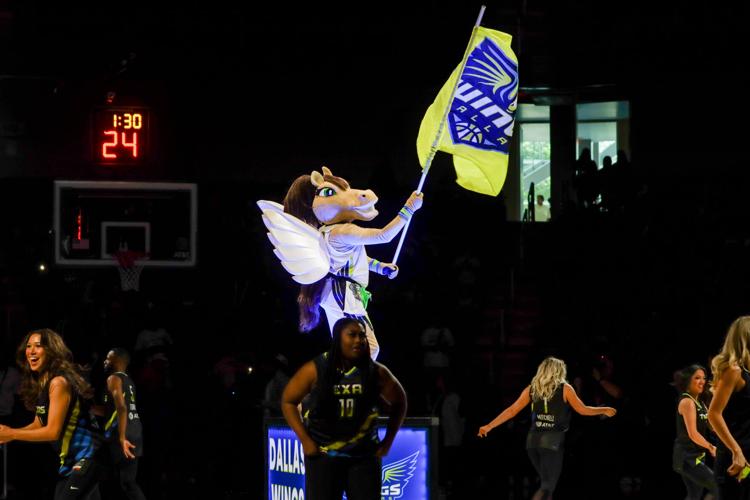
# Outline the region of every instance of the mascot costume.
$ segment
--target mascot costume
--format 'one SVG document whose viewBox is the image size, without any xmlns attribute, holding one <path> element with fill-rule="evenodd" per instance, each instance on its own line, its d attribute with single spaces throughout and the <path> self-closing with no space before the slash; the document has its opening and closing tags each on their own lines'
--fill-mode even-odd
<svg viewBox="0 0 750 500">
<path fill-rule="evenodd" d="M 326 166 L 321 171 L 298 177 L 290 187 L 282 205 L 269 201 L 257 202 L 263 214 L 263 220 L 268 230 L 268 236 L 282 265 L 301 286 L 298 300 L 300 315 L 300 329 L 308 332 L 319 323 L 319 307 L 324 308 L 330 329 L 341 317 L 355 317 L 365 324 L 371 355 L 374 360 L 379 352 L 379 345 L 366 309 L 371 294 L 366 290 L 370 271 L 394 279 L 398 272 L 396 264 L 382 263 L 367 256 L 365 246 L 390 242 L 402 229 L 422 204 L 423 194 L 414 192 L 394 219 L 383 228 L 366 228 L 355 225 L 355 221 L 370 221 L 378 215 L 375 205 L 378 199 L 373 191 L 353 189 L 345 179 L 334 176 Z"/>
</svg>

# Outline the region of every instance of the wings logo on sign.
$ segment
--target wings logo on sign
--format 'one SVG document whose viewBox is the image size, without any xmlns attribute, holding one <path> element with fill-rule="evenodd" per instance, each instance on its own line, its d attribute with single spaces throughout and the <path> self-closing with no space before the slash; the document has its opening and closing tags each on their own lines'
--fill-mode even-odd
<svg viewBox="0 0 750 500">
<path fill-rule="evenodd" d="M 389 463 L 383 466 L 381 480 L 381 500 L 393 500 L 401 498 L 406 492 L 409 481 L 414 475 L 416 468 L 419 455 L 419 451 L 416 452 L 404 458 L 394 462 Z M 344 495 L 342 499 L 346 500 L 348 496 Z"/>
<path fill-rule="evenodd" d="M 397 499 L 402 497 L 410 480 L 414 475 L 419 454 L 419 450 L 403 459 L 385 465 L 382 470 L 382 477 L 381 496 L 382 500 L 390 500 Z"/>
</svg>

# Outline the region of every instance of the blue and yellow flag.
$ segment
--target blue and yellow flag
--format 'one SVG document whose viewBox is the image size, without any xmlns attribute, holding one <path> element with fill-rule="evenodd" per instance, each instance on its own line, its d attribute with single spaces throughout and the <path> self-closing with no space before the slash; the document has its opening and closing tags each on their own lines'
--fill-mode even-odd
<svg viewBox="0 0 750 500">
<path fill-rule="evenodd" d="M 420 163 L 424 168 L 429 157 L 437 151 L 442 151 L 452 154 L 457 177 L 457 183 L 466 189 L 494 196 L 500 192 L 506 177 L 510 142 L 512 134 L 517 103 L 518 83 L 518 61 L 510 46 L 512 36 L 498 31 L 477 27 L 466 57 L 443 86 L 434 102 L 428 109 L 421 123 L 417 141 L 417 150 Z M 445 116 L 447 122 L 441 125 Z"/>
</svg>

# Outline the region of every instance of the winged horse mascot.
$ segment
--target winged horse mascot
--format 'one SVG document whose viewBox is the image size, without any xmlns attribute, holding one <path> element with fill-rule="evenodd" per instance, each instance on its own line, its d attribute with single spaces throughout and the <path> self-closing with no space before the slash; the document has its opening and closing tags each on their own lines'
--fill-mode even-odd
<svg viewBox="0 0 750 500">
<path fill-rule="evenodd" d="M 330 169 L 322 166 L 322 173 L 317 171 L 298 177 L 289 188 L 283 204 L 262 200 L 257 202 L 275 254 L 283 266 L 301 286 L 298 298 L 301 331 L 309 331 L 319 323 L 319 306 L 324 309 L 331 330 L 336 321 L 344 317 L 355 317 L 365 324 L 371 355 L 374 360 L 380 349 L 366 310 L 370 295 L 367 289 L 370 271 L 394 279 L 399 271 L 397 265 L 380 262 L 367 256 L 365 246 L 391 242 L 422 204 L 423 194 L 416 192 L 412 193 L 399 213 L 383 228 L 366 228 L 356 225 L 354 221 L 371 221 L 378 215 L 375 205 L 379 199 L 372 190 L 353 189 L 345 179 L 333 175 Z"/>
</svg>

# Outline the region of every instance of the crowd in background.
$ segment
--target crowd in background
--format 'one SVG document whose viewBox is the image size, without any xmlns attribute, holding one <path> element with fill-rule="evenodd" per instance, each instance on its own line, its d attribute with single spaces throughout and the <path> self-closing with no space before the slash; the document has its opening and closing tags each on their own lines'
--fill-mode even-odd
<svg viewBox="0 0 750 500">
<path fill-rule="evenodd" d="M 528 419 L 520 418 L 480 443 L 475 430 L 518 394 L 543 356 L 556 355 L 569 363 L 569 379 L 586 404 L 615 406 L 619 416 L 609 420 L 590 419 L 573 424 L 566 446 L 568 457 L 559 488 L 560 497 L 585 498 L 595 490 L 600 498 L 647 498 L 655 491 L 681 491 L 670 462 L 676 395 L 671 385 L 673 370 L 693 362 L 705 364 L 718 349 L 729 322 L 743 311 L 750 240 L 735 219 L 717 216 L 704 199 L 695 199 L 692 206 L 662 203 L 677 197 L 664 182 L 648 186 L 643 178 L 617 196 L 604 182 L 598 192 L 579 179 L 578 193 L 549 224 L 507 223 L 503 198 L 484 198 L 457 190 L 427 189 L 424 209 L 414 220 L 395 281 L 370 279 L 374 299 L 369 309 L 382 349 L 380 357 L 406 386 L 410 416 L 440 416 L 440 484 L 444 497 L 524 498 L 535 489 L 535 476 L 522 451 Z M 298 333 L 295 287 L 272 254 L 253 200 L 283 191 L 283 186 L 256 186 L 221 197 L 218 187 L 200 191 L 212 225 L 203 226 L 199 268 L 188 271 L 146 269 L 141 276 L 141 292 L 121 292 L 117 271 L 54 268 L 45 274 L 28 275 L 11 266 L 11 243 L 27 237 L 22 232 L 0 245 L 0 293 L 3 370 L 9 374 L 18 340 L 31 328 L 50 327 L 61 333 L 99 391 L 103 385 L 102 356 L 115 345 L 133 352 L 132 375 L 137 385 L 146 446 L 139 477 L 147 498 L 260 498 L 263 484 L 262 418 L 278 415 L 277 397 L 285 380 L 298 366 L 326 348 L 329 336 L 325 323 L 309 334 Z M 16 464 L 33 459 L 55 463 L 50 448 L 12 442 L 9 455 L 13 498 L 39 498 L 51 485 Z M 18 423 L 32 418 L 19 404 L 2 401 L 0 418 Z M 397 212 L 402 193 L 383 192 L 380 213 Z M 371 252 L 387 263 L 389 248 Z M 604 459 L 590 449 L 604 446 L 609 450 Z"/>
</svg>

